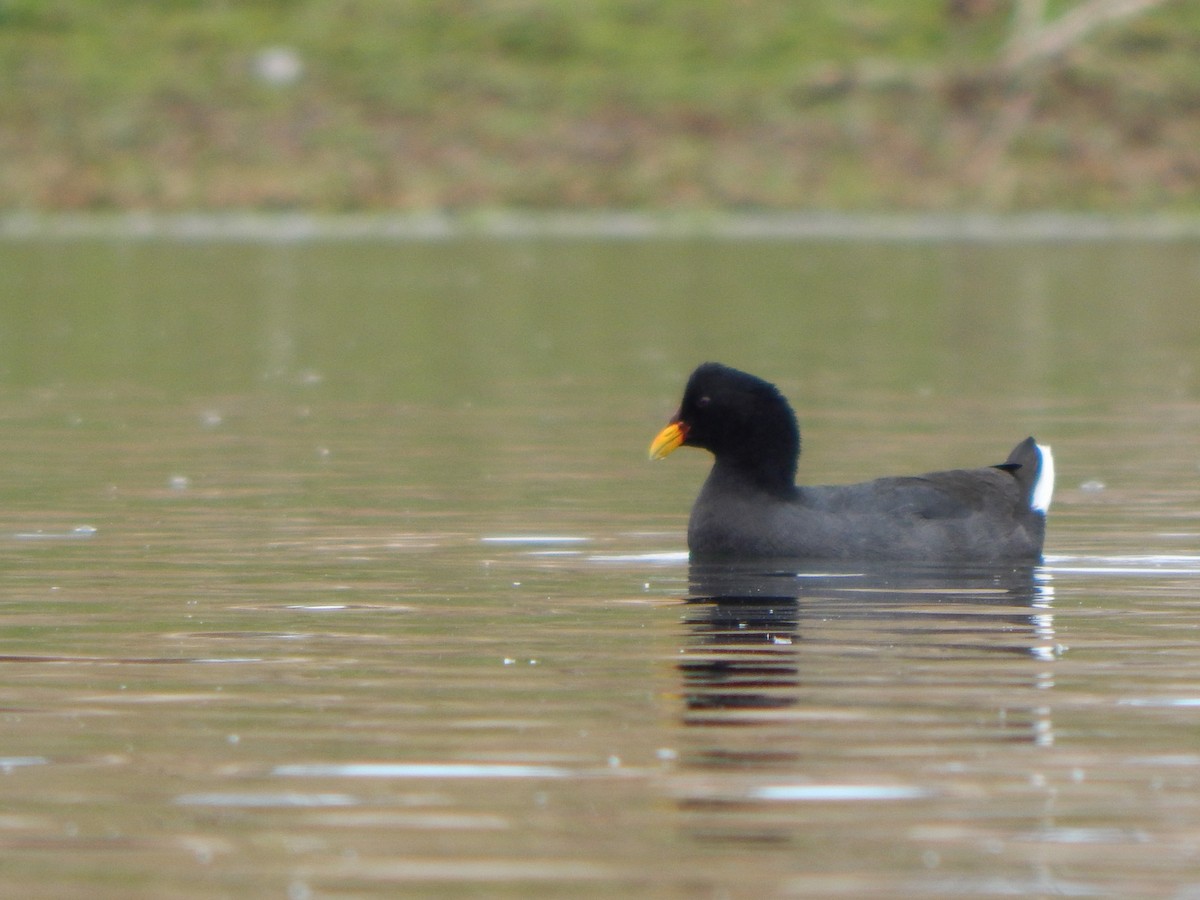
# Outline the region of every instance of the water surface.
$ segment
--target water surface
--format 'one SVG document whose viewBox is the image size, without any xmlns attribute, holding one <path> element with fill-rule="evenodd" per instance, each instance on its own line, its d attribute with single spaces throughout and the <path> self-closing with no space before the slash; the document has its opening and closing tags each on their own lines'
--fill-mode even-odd
<svg viewBox="0 0 1200 900">
<path fill-rule="evenodd" d="M 1200 246 L 1193 238 L 969 241 L 761 237 L 482 237 L 232 240 L 90 234 L 0 242 L 0 435 L 6 467 L 0 511 L 3 812 L 0 821 L 6 885 L 19 896 L 805 896 L 1188 896 L 1200 890 L 1200 599 L 1200 305 Z M 1059 475 L 1044 566 L 1028 571 L 690 570 L 683 552 L 686 512 L 708 464 L 699 451 L 647 463 L 647 443 L 673 410 L 690 367 L 712 357 L 775 379 L 796 402 L 805 436 L 804 478 L 825 482 L 1000 460 L 1027 433 L 1055 446 Z"/>
</svg>

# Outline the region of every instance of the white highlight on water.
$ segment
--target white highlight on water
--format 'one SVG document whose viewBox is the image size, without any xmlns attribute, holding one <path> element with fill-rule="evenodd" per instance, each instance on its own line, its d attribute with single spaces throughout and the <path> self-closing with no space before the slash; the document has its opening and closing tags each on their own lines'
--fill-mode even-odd
<svg viewBox="0 0 1200 900">
<path fill-rule="evenodd" d="M 916 799 L 929 796 L 930 792 L 920 787 L 897 785 L 827 784 L 787 784 L 764 786 L 752 789 L 749 794 L 753 799 L 783 801 L 867 801 Z"/>
</svg>

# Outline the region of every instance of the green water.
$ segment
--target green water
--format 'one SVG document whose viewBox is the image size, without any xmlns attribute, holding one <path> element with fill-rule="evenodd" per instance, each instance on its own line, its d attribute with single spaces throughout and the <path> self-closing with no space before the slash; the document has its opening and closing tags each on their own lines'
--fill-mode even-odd
<svg viewBox="0 0 1200 900">
<path fill-rule="evenodd" d="M 1002 388 L 1028 400 L 1125 396 L 1153 389 L 1171 394 L 1195 391 L 1194 351 L 1198 333 L 1196 243 L 1179 241 L 1016 244 L 747 240 L 679 238 L 652 240 L 485 240 L 240 243 L 163 241 L 16 241 L 4 245 L 4 384 L 14 388 L 73 382 L 145 384 L 179 397 L 304 385 L 315 376 L 337 398 L 453 403 L 506 398 L 529 385 L 545 390 L 577 382 L 647 384 L 664 391 L 699 358 L 720 357 L 802 387 L 810 398 L 825 384 L 893 390 L 951 390 L 955 396 L 997 396 Z"/>
</svg>

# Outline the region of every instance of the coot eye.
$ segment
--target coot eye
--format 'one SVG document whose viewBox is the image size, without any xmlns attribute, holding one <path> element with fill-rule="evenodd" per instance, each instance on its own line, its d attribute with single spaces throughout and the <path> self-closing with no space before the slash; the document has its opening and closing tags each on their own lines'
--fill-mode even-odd
<svg viewBox="0 0 1200 900">
<path fill-rule="evenodd" d="M 707 396 L 702 396 L 697 400 L 696 404 L 698 408 L 704 408 L 711 404 L 711 397 Z"/>
</svg>

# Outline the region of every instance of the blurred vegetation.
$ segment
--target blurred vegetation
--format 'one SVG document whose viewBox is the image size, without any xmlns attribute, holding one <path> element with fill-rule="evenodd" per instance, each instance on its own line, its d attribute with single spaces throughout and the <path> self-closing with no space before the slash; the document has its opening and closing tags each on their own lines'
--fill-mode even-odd
<svg viewBox="0 0 1200 900">
<path fill-rule="evenodd" d="M 1096 29 L 1060 53 L 1013 71 L 1002 64 L 1014 36 L 1015 0 L 730 0 L 716 4 L 684 0 L 223 0 L 0 0 L 0 204 L 6 210 L 221 209 L 409 210 L 502 208 L 837 209 L 1064 209 L 1193 211 L 1200 207 L 1200 4 L 1170 1 Z M 1044 15 L 1058 17 L 1083 3 L 1050 0 Z"/>
</svg>

